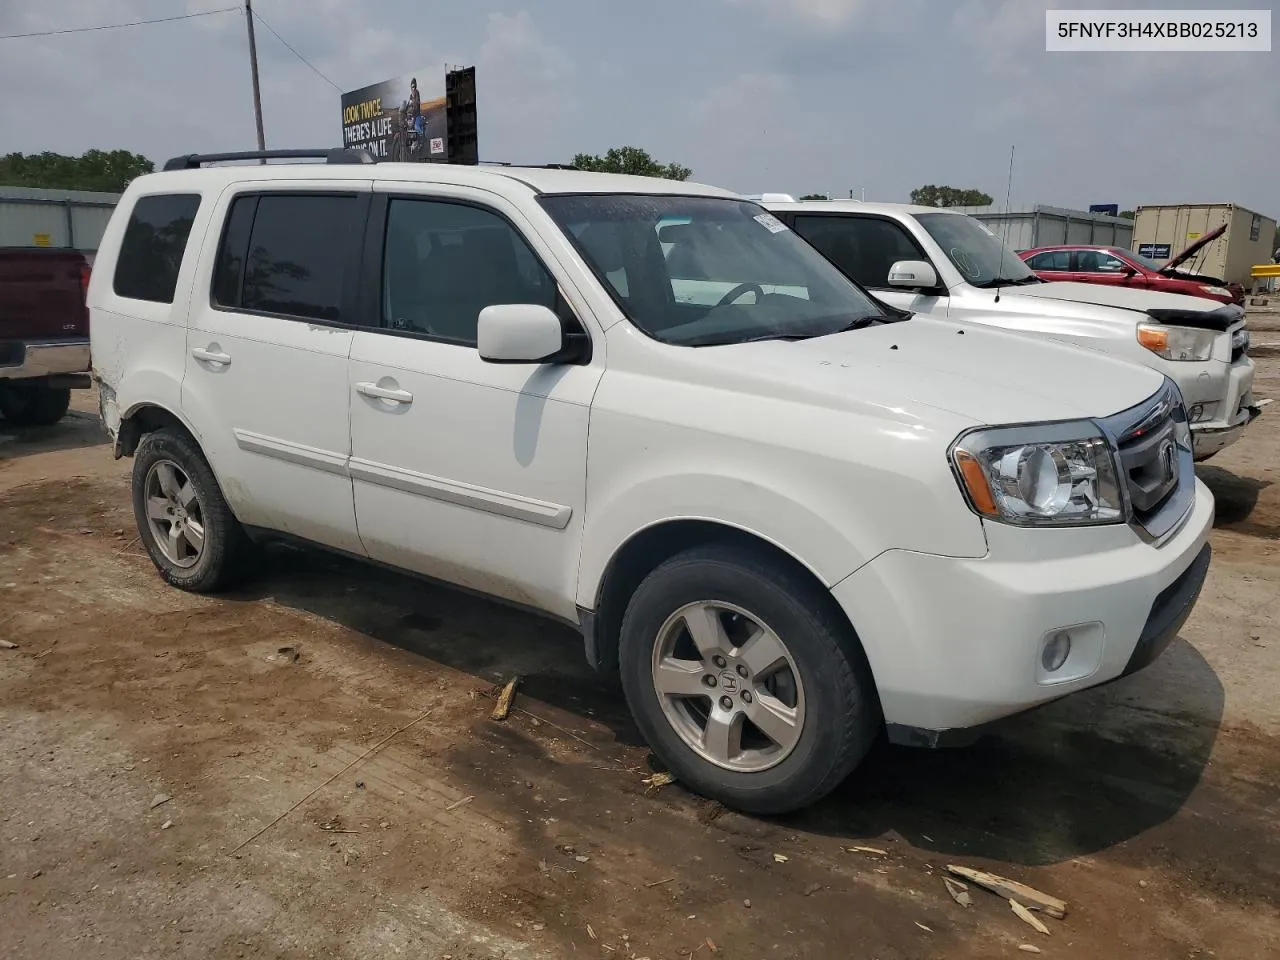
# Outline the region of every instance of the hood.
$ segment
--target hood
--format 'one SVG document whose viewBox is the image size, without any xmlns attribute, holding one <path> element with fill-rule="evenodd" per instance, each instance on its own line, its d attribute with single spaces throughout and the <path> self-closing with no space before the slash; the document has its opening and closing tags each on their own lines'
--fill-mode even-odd
<svg viewBox="0 0 1280 960">
<path fill-rule="evenodd" d="M 1165 378 L 1151 368 L 1039 337 L 919 317 L 911 320 L 800 341 L 768 341 L 697 349 L 698 356 L 738 380 L 748 376 L 752 381 L 736 387 L 792 400 L 840 407 L 872 417 L 905 421 L 927 418 L 925 407 L 948 412 L 973 424 L 992 425 L 1108 416 L 1144 401 L 1159 389 Z"/>
<path fill-rule="evenodd" d="M 1168 272 L 1185 262 L 1206 246 L 1224 234 L 1227 228 L 1227 224 L 1223 224 L 1218 228 L 1202 236 L 1171 259 L 1160 269 L 1162 273 Z"/>
<path fill-rule="evenodd" d="M 1049 282 L 1001 290 L 1001 297 L 1031 297 L 1043 301 L 1065 301 L 1111 307 L 1144 313 L 1151 309 L 1198 311 L 1211 311 L 1220 305 L 1216 302 L 1202 297 L 1100 284 L 1065 282 Z"/>
</svg>

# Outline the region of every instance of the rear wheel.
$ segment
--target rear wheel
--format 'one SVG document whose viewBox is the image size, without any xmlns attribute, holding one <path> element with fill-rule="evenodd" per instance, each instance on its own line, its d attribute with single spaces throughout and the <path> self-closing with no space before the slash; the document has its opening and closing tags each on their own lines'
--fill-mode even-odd
<svg viewBox="0 0 1280 960">
<path fill-rule="evenodd" d="M 801 573 L 769 556 L 726 546 L 710 546 L 689 551 L 662 564 L 644 580 L 631 599 L 623 623 L 620 649 L 623 686 L 635 719 L 655 753 L 680 780 L 698 792 L 736 808 L 755 813 L 783 813 L 809 805 L 831 791 L 856 767 L 878 734 L 880 715 L 872 678 L 860 645 L 824 590 Z"/>
<path fill-rule="evenodd" d="M 169 584 L 194 592 L 212 592 L 230 586 L 250 572 L 254 553 L 252 543 L 229 508 L 205 458 L 193 440 L 182 432 L 167 429 L 145 434 L 135 453 L 132 482 L 133 504 L 140 537 L 158 571 Z"/>
<path fill-rule="evenodd" d="M 47 426 L 59 422 L 67 413 L 70 401 L 70 389 L 53 389 L 40 382 L 30 384 L 18 382 L 0 385 L 0 414 L 16 426 Z"/>
</svg>

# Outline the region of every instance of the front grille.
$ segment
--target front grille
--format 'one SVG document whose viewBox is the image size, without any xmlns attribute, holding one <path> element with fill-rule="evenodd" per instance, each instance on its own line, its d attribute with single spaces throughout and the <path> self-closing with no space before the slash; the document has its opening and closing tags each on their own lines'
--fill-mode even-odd
<svg viewBox="0 0 1280 960">
<path fill-rule="evenodd" d="M 1144 403 L 1100 422 L 1118 449 L 1122 479 L 1126 487 L 1133 523 L 1154 538 L 1161 537 L 1179 523 L 1190 508 L 1194 499 L 1194 464 L 1185 409 L 1178 389 L 1168 380 L 1164 388 Z"/>
</svg>

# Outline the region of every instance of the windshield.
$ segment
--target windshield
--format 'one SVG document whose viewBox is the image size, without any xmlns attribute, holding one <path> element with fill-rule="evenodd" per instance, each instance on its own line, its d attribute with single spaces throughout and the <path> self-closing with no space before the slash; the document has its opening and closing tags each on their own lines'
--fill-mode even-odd
<svg viewBox="0 0 1280 960">
<path fill-rule="evenodd" d="M 791 230 L 757 204 L 736 199 L 661 195 L 548 195 L 539 201 L 569 237 L 629 319 L 646 334 L 668 343 L 695 346 L 736 343 L 750 340 L 820 336 L 862 325 L 901 319 L 890 315 Z"/>
<path fill-rule="evenodd" d="M 1159 272 L 1161 269 L 1160 265 L 1148 258 L 1140 254 L 1127 250 L 1121 251 L 1125 257 L 1154 272 Z"/>
<path fill-rule="evenodd" d="M 940 213 L 936 214 L 917 214 L 916 219 L 937 243 L 967 282 L 976 287 L 992 287 L 998 284 L 1035 283 L 1040 281 L 1018 256 L 993 233 L 976 219 L 966 215 Z"/>
</svg>

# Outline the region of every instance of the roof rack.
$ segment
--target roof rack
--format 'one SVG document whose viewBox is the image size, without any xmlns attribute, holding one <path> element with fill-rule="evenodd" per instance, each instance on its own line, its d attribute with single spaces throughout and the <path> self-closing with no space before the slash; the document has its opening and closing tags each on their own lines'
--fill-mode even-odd
<svg viewBox="0 0 1280 960">
<path fill-rule="evenodd" d="M 531 169 L 579 170 L 579 168 L 572 164 L 555 163 L 537 164 L 516 163 L 507 161 L 499 161 L 484 160 L 477 161 L 478 165 L 491 165 L 507 167 L 516 166 Z"/>
<path fill-rule="evenodd" d="M 323 159 L 326 164 L 370 164 L 376 162 L 368 151 L 337 148 L 320 148 L 316 149 L 284 149 L 207 154 L 193 154 L 176 157 L 166 161 L 162 169 L 166 171 L 198 169 L 206 164 L 231 161 L 285 159 Z"/>
</svg>

